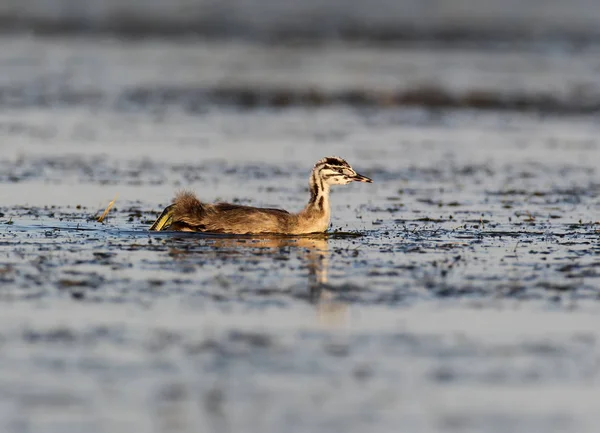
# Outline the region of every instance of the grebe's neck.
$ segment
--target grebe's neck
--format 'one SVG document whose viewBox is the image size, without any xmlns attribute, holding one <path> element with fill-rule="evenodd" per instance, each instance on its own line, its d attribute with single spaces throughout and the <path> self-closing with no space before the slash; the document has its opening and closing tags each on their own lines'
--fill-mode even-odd
<svg viewBox="0 0 600 433">
<path fill-rule="evenodd" d="M 324 213 L 329 214 L 330 207 L 329 198 L 330 186 L 323 181 L 318 172 L 318 169 L 314 169 L 309 180 L 309 184 L 310 198 L 306 209 L 312 208 L 312 212 Z"/>
</svg>

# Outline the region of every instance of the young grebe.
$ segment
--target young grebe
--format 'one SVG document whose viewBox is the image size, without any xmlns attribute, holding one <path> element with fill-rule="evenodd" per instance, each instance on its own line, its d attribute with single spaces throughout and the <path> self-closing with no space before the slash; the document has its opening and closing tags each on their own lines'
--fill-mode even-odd
<svg viewBox="0 0 600 433">
<path fill-rule="evenodd" d="M 337 157 L 327 157 L 318 161 L 313 168 L 309 182 L 310 196 L 309 202 L 303 210 L 294 214 L 281 209 L 261 208 L 224 203 L 207 204 L 202 202 L 191 192 L 183 192 L 177 195 L 173 203 L 165 209 L 149 230 L 156 231 L 166 230 L 241 234 L 262 234 L 267 233 L 296 235 L 312 233 L 325 232 L 330 224 L 330 207 L 329 198 L 330 186 L 347 184 L 353 181 L 372 183 L 371 179 L 357 173 L 344 159 Z"/>
</svg>

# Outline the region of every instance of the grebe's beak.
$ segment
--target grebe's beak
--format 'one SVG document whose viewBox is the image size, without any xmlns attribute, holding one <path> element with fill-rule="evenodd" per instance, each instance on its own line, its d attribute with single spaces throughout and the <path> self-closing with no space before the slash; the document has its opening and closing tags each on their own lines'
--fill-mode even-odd
<svg viewBox="0 0 600 433">
<path fill-rule="evenodd" d="M 373 180 L 365 176 L 364 176 L 357 173 L 355 175 L 350 178 L 354 181 L 368 183 L 373 183 Z"/>
</svg>

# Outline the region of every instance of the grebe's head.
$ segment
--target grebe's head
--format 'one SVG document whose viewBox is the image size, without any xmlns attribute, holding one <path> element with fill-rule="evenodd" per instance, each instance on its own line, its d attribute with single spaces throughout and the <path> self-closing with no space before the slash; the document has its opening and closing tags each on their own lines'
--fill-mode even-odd
<svg viewBox="0 0 600 433">
<path fill-rule="evenodd" d="M 331 185 L 343 185 L 355 181 L 360 182 L 373 183 L 372 179 L 357 173 L 349 164 L 349 163 L 340 157 L 330 156 L 331 157 L 326 157 L 318 161 L 313 168 L 313 172 L 316 172 L 317 176 L 321 178 L 324 184 Z"/>
</svg>

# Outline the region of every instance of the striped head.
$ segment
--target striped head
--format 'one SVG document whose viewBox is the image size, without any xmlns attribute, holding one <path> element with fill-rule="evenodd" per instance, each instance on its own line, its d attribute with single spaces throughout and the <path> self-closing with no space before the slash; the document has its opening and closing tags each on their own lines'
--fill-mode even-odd
<svg viewBox="0 0 600 433">
<path fill-rule="evenodd" d="M 339 157 L 332 156 L 330 157 L 326 157 L 318 161 L 313 168 L 313 174 L 320 178 L 325 185 L 343 185 L 354 181 L 372 183 L 372 179 L 359 174 L 343 159 Z"/>
</svg>

